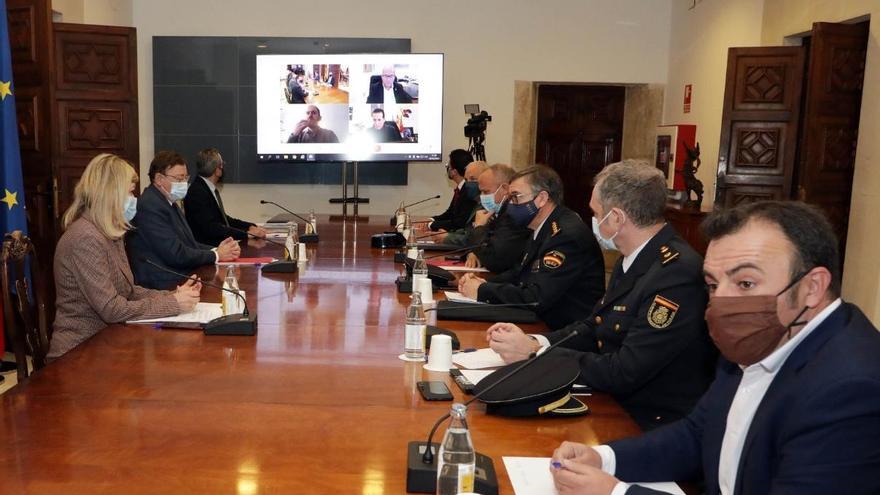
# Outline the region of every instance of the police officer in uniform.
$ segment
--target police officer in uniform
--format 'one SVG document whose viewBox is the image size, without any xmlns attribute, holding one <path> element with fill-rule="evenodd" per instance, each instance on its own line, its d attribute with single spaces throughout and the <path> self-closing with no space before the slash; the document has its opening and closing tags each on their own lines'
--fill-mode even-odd
<svg viewBox="0 0 880 495">
<path fill-rule="evenodd" d="M 685 417 L 710 384 L 717 354 L 709 339 L 704 319 L 708 297 L 702 274 L 702 259 L 664 220 L 666 193 L 665 179 L 659 170 L 643 162 L 628 161 L 607 166 L 597 177 L 590 202 L 593 213 L 593 231 L 605 249 L 619 249 L 622 256 L 615 267 L 607 291 L 588 318 L 545 336 L 528 336 L 513 324 L 499 323 L 489 328 L 487 335 L 490 345 L 507 361 L 518 361 L 578 329 L 579 334 L 555 351 L 573 355 L 579 360 L 581 369 L 579 381 L 595 389 L 612 394 L 644 430 Z"/>
<path fill-rule="evenodd" d="M 548 167 L 538 165 L 519 172 L 510 183 L 510 200 L 505 212 L 517 225 L 530 227 L 534 233 L 519 264 L 488 281 L 468 273 L 459 280 L 459 291 L 464 295 L 483 302 L 509 304 L 522 304 L 537 303 L 536 313 L 553 330 L 587 317 L 604 291 L 604 260 L 595 238 L 578 215 L 561 204 L 563 199 L 563 187 L 559 175 Z"/>
</svg>

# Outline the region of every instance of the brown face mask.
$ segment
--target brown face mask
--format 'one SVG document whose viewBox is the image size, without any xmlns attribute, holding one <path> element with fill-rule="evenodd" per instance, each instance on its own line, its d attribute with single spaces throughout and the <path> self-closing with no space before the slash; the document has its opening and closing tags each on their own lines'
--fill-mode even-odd
<svg viewBox="0 0 880 495">
<path fill-rule="evenodd" d="M 710 335 L 723 356 L 730 361 L 745 366 L 755 364 L 769 355 L 775 350 L 783 335 L 793 327 L 807 324 L 797 321 L 809 307 L 805 307 L 788 326 L 780 322 L 777 313 L 777 298 L 799 281 L 806 273 L 795 278 L 785 289 L 775 295 L 718 297 L 711 298 L 705 314 Z"/>
</svg>

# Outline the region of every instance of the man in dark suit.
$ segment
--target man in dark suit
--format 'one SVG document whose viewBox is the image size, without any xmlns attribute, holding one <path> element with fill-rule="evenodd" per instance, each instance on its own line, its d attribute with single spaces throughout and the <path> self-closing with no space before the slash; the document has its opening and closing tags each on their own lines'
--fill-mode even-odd
<svg viewBox="0 0 880 495">
<path fill-rule="evenodd" d="M 470 273 L 459 279 L 459 291 L 464 295 L 484 302 L 510 304 L 526 304 L 537 303 L 536 313 L 552 329 L 560 328 L 575 321 L 586 318 L 604 291 L 604 259 L 595 238 L 577 214 L 561 204 L 563 199 L 563 185 L 558 174 L 547 166 L 535 166 L 519 172 L 510 183 L 510 204 L 506 212 L 517 226 L 527 226 L 533 231 L 533 235 L 519 264 L 487 281 Z"/>
<path fill-rule="evenodd" d="M 381 108 L 376 108 L 371 112 L 373 125 L 370 127 L 369 132 L 374 142 L 379 143 L 399 142 L 402 140 L 398 127 L 392 122 L 385 121 L 385 111 Z"/>
<path fill-rule="evenodd" d="M 304 104 L 308 95 L 303 86 L 304 82 L 304 71 L 301 67 L 293 68 L 288 64 L 288 73 L 286 81 L 286 95 L 288 103 L 295 104 Z"/>
<path fill-rule="evenodd" d="M 687 418 L 644 435 L 593 448 L 565 442 L 553 454 L 562 467 L 551 471 L 560 494 L 658 493 L 644 488 L 627 486 L 626 481 L 686 480 L 704 477 L 706 494 L 784 494 L 815 495 L 835 493 L 855 495 L 880 493 L 880 364 L 880 333 L 856 306 L 841 301 L 839 252 L 832 228 L 820 210 L 804 203 L 763 201 L 716 212 L 703 224 L 709 243 L 704 268 L 710 299 L 706 317 L 710 334 L 724 357 L 718 365 L 715 381 Z"/>
<path fill-rule="evenodd" d="M 597 176 L 590 203 L 597 237 L 622 253 L 613 271 L 606 293 L 585 319 L 545 336 L 528 337 L 515 325 L 504 323 L 493 325 L 487 334 L 491 346 L 508 362 L 524 359 L 532 352 L 560 340 L 574 330 L 579 330 L 578 337 L 568 340 L 557 352 L 567 354 L 578 360 L 581 368 L 580 381 L 593 388 L 611 394 L 644 429 L 652 429 L 686 416 L 709 386 L 717 355 L 706 333 L 704 319 L 707 297 L 702 274 L 702 258 L 665 222 L 666 184 L 662 172 L 646 163 L 628 161 L 607 166 Z"/>
<path fill-rule="evenodd" d="M 447 177 L 455 184 L 454 193 L 447 210 L 429 220 L 429 228 L 434 231 L 444 230 L 449 231 L 463 228 L 466 224 L 473 211 L 477 207 L 479 191 L 471 186 L 464 190 L 467 183 L 464 176 L 466 168 L 473 160 L 472 154 L 462 149 L 455 149 L 449 153 L 449 160 L 446 166 Z"/>
<path fill-rule="evenodd" d="M 366 103 L 371 104 L 412 103 L 413 99 L 397 81 L 394 66 L 384 66 L 381 75 L 376 81 L 371 81 L 368 97 Z"/>
<path fill-rule="evenodd" d="M 472 228 L 468 229 L 466 234 L 461 242 L 462 246 L 480 245 L 467 255 L 466 267 L 483 267 L 494 273 L 501 273 L 513 267 L 521 260 L 532 234 L 528 227 L 516 225 L 509 216 L 504 214 L 506 209 L 510 183 L 516 173 L 508 164 L 494 164 L 480 174 L 477 180 L 481 194 L 481 209 L 476 212 Z M 451 232 L 442 242 L 452 244 L 455 239 L 450 240 Z"/>
<path fill-rule="evenodd" d="M 267 231 L 254 224 L 237 219 L 228 215 L 225 209 L 218 186 L 222 181 L 224 173 L 224 161 L 218 150 L 213 147 L 199 152 L 196 164 L 199 177 L 192 182 L 184 199 L 185 216 L 196 240 L 201 243 L 215 246 L 228 237 L 238 240 L 247 240 L 248 233 L 258 237 L 266 237 Z"/>
<path fill-rule="evenodd" d="M 200 243 L 196 240 L 177 203 L 186 196 L 189 178 L 185 159 L 176 152 L 160 151 L 152 161 L 148 173 L 152 183 L 143 192 L 137 203 L 137 212 L 131 223 L 135 228 L 129 232 L 126 242 L 130 264 L 137 284 L 147 288 L 166 289 L 181 282 L 181 278 L 161 270 L 143 261 L 145 259 L 175 271 L 188 272 L 202 265 L 213 264 L 218 261 L 231 261 L 240 255 L 240 246 L 231 237 L 224 240 L 216 247 Z"/>
</svg>

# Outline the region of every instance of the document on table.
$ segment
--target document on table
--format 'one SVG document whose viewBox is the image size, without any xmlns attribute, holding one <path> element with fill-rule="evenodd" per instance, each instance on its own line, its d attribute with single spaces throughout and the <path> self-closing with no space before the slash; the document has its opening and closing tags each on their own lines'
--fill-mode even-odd
<svg viewBox="0 0 880 495">
<path fill-rule="evenodd" d="M 199 302 L 193 310 L 189 312 L 174 316 L 162 318 L 135 320 L 125 322 L 134 324 L 143 323 L 160 323 L 170 327 L 176 324 L 183 324 L 187 326 L 192 326 L 205 323 L 219 317 L 223 316 L 222 311 L 222 305 L 219 303 L 207 303 Z"/>
<path fill-rule="evenodd" d="M 502 458 L 513 488 L 515 495 L 559 495 L 553 483 L 553 479 L 549 469 L 550 457 L 506 457 Z M 666 493 L 678 495 L 685 494 L 675 482 L 664 482 L 660 483 L 632 483 Z"/>
<path fill-rule="evenodd" d="M 461 352 L 454 354 L 452 360 L 454 364 L 466 369 L 479 369 L 504 366 L 506 364 L 502 359 L 500 355 L 490 348 L 483 348 L 473 352 Z"/>
<path fill-rule="evenodd" d="M 456 291 L 444 291 L 447 300 L 455 302 L 467 303 L 478 304 L 486 304 L 480 302 L 475 299 L 467 297 Z"/>
<path fill-rule="evenodd" d="M 278 259 L 271 257 L 256 257 L 254 258 L 238 258 L 231 261 L 219 262 L 215 263 L 219 266 L 249 265 L 254 266 L 254 265 L 265 264 L 270 263 Z"/>
<path fill-rule="evenodd" d="M 480 267 L 467 267 L 463 265 L 437 265 L 450 272 L 475 272 L 488 273 L 489 271 L 488 269 Z"/>
</svg>

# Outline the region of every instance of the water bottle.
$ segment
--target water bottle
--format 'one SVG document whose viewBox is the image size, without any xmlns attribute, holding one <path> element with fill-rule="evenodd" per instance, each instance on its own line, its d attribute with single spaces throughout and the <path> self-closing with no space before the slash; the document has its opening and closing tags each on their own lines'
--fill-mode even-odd
<svg viewBox="0 0 880 495">
<path fill-rule="evenodd" d="M 284 258 L 288 261 L 298 261 L 298 241 L 297 224 L 293 223 L 291 227 L 289 228 L 287 237 L 285 241 Z"/>
<path fill-rule="evenodd" d="M 417 252 L 417 256 L 414 263 L 412 273 L 413 284 L 415 287 L 415 281 L 419 278 L 428 278 L 428 266 L 425 260 L 423 255 L 424 251 L 418 248 Z"/>
<path fill-rule="evenodd" d="M 313 209 L 311 209 L 308 217 L 310 230 L 309 234 L 317 234 L 317 219 L 315 213 Z"/>
<path fill-rule="evenodd" d="M 221 301 L 223 315 L 237 314 L 242 312 L 240 299 L 234 294 L 227 291 L 223 291 Z M 223 285 L 223 288 L 240 293 L 239 285 L 232 266 L 230 266 L 227 270 Z"/>
<path fill-rule="evenodd" d="M 409 234 L 406 238 L 406 256 L 415 260 L 418 256 L 417 238 L 414 230 L 410 230 Z"/>
<path fill-rule="evenodd" d="M 473 492 L 474 488 L 475 466 L 475 452 L 466 421 L 466 405 L 455 402 L 452 406 L 450 423 L 439 448 L 438 463 L 437 495 L 452 495 Z"/>
<path fill-rule="evenodd" d="M 407 359 L 418 360 L 423 360 L 425 356 L 426 340 L 426 319 L 421 299 L 421 294 L 415 290 L 412 294 L 412 300 L 407 310 L 405 328 L 405 334 L 404 355 Z"/>
</svg>

